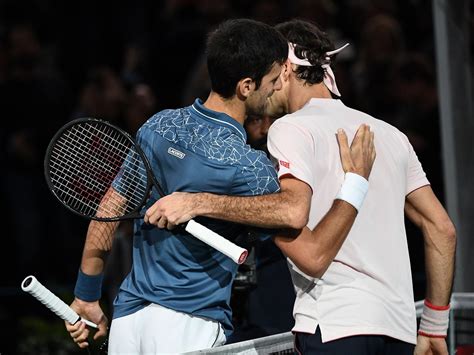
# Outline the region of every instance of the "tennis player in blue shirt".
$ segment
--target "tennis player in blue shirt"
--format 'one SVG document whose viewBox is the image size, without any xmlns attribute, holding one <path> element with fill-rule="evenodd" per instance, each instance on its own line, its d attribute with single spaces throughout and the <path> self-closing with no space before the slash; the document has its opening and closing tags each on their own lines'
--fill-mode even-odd
<svg viewBox="0 0 474 355">
<path fill-rule="evenodd" d="M 264 153 L 246 146 L 246 134 L 242 124 L 248 115 L 263 114 L 268 97 L 281 88 L 280 74 L 282 65 L 288 56 L 288 46 L 285 39 L 272 27 L 252 20 L 239 19 L 224 22 L 209 36 L 207 46 L 207 61 L 212 90 L 205 103 L 198 99 L 189 107 L 161 111 L 149 119 L 138 131 L 137 140 L 150 161 L 154 172 L 167 194 L 176 191 L 201 191 L 238 195 L 257 195 L 279 191 L 278 179 L 273 166 Z M 123 282 L 114 303 L 114 312 L 109 338 L 109 354 L 128 353 L 180 353 L 222 345 L 232 331 L 229 301 L 232 283 L 238 267 L 232 260 L 183 231 L 170 231 L 146 224 L 141 220 L 135 220 L 132 269 Z M 94 338 L 106 335 L 108 322 L 100 306 L 102 274 L 106 256 L 111 247 L 116 224 L 92 221 L 89 227 L 75 290 L 75 299 L 71 306 L 81 316 L 100 325 Z M 242 226 L 231 223 L 204 219 L 200 222 L 233 241 L 242 231 Z M 65 325 L 74 340 L 81 348 L 87 347 L 89 331 L 83 323 Z M 155 191 L 146 209 L 159 198 Z"/>
</svg>

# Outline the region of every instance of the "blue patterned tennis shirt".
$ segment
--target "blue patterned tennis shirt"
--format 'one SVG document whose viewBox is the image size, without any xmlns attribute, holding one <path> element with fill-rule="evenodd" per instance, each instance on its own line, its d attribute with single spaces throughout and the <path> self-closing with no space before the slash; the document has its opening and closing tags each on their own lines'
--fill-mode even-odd
<svg viewBox="0 0 474 355">
<path fill-rule="evenodd" d="M 231 195 L 260 195 L 279 191 L 278 179 L 274 167 L 263 152 L 252 149 L 246 142 L 246 134 L 242 125 L 228 115 L 207 109 L 198 98 L 193 105 L 184 108 L 161 111 L 149 119 L 138 131 L 137 140 L 150 162 L 154 173 L 166 194 L 176 191 L 203 192 Z M 232 331 L 231 314 L 229 303 L 232 283 L 238 267 L 231 259 L 183 231 L 170 231 L 145 224 L 141 218 L 135 221 L 133 248 L 133 263 L 131 271 L 124 280 L 114 304 L 114 318 L 129 315 L 150 304 L 155 303 L 174 310 L 220 322 L 228 337 Z M 203 218 L 199 218 L 199 222 L 232 241 L 244 231 L 241 225 Z M 155 190 L 146 208 L 152 205 L 159 197 Z"/>
</svg>

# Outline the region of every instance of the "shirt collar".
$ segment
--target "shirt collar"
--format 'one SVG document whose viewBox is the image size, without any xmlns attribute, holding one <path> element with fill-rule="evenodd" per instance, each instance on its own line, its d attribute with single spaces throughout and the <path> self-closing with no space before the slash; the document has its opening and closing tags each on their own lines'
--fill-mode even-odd
<svg viewBox="0 0 474 355">
<path fill-rule="evenodd" d="M 311 98 L 303 107 L 311 106 L 328 105 L 342 105 L 344 106 L 343 102 L 339 99 L 323 98 Z"/>
<path fill-rule="evenodd" d="M 205 107 L 201 99 L 197 98 L 191 107 L 193 111 L 197 113 L 201 117 L 206 120 L 215 124 L 227 127 L 235 132 L 240 137 L 246 142 L 247 136 L 244 127 L 238 122 L 227 114 L 211 110 Z"/>
</svg>

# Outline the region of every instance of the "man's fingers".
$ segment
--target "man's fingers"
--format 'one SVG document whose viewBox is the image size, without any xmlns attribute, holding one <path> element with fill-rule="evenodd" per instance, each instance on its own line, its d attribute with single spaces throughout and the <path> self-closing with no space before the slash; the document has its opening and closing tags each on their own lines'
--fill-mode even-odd
<svg viewBox="0 0 474 355">
<path fill-rule="evenodd" d="M 77 338 L 84 332 L 85 328 L 85 324 L 82 322 L 78 322 L 79 324 L 77 325 L 80 325 L 76 328 L 69 331 L 72 338 L 75 339 Z"/>
<path fill-rule="evenodd" d="M 77 343 L 79 347 L 83 348 L 88 346 L 87 337 L 88 339 L 89 332 L 84 323 L 81 322 L 81 325 L 78 330 L 72 333 L 71 332 L 71 336 L 76 343 Z"/>
<path fill-rule="evenodd" d="M 89 330 L 85 331 L 81 334 L 78 337 L 74 338 L 74 341 L 79 344 L 86 342 L 89 334 Z"/>
<path fill-rule="evenodd" d="M 371 146 L 371 138 L 372 140 L 370 126 L 368 125 L 366 125 L 365 133 L 363 139 L 363 143 L 364 149 L 365 149 L 370 152 Z"/>
<path fill-rule="evenodd" d="M 376 153 L 374 137 L 374 133 L 372 130 L 370 133 L 370 139 L 371 153 L 371 157 L 372 161 L 374 161 L 376 156 Z"/>
<path fill-rule="evenodd" d="M 343 129 L 338 129 L 337 134 L 336 134 L 339 147 L 340 156 L 342 165 L 345 172 L 347 172 L 347 171 L 352 164 L 352 162 L 350 152 L 350 148 L 349 148 L 347 135 Z"/>
<path fill-rule="evenodd" d="M 81 325 L 82 322 L 78 322 L 75 324 L 74 325 L 69 323 L 70 322 L 65 321 L 65 325 L 68 332 L 71 333 L 78 330 Z"/>
<path fill-rule="evenodd" d="M 97 332 L 94 335 L 93 339 L 96 340 L 101 337 L 103 337 L 107 335 L 107 332 L 108 330 L 106 322 L 102 322 L 98 324 L 99 328 Z"/>
<path fill-rule="evenodd" d="M 364 124 L 361 124 L 358 129 L 351 144 L 351 148 L 356 145 L 363 141 L 364 137 L 365 137 L 367 132 L 368 126 Z"/>
<path fill-rule="evenodd" d="M 89 346 L 89 343 L 87 342 L 81 342 L 83 343 L 78 343 L 78 346 L 81 348 L 85 348 Z"/>
<path fill-rule="evenodd" d="M 157 202 L 156 202 L 146 210 L 144 217 L 144 222 L 147 223 L 153 223 L 151 222 L 150 221 L 151 217 L 154 215 L 157 208 Z"/>
<path fill-rule="evenodd" d="M 168 230 L 173 230 L 176 226 L 177 225 L 171 222 L 169 220 L 166 227 Z"/>
<path fill-rule="evenodd" d="M 158 219 L 157 223 L 152 223 L 155 224 L 158 228 L 162 229 L 166 228 L 168 221 L 166 217 L 162 216 L 160 216 L 162 217 Z"/>
</svg>

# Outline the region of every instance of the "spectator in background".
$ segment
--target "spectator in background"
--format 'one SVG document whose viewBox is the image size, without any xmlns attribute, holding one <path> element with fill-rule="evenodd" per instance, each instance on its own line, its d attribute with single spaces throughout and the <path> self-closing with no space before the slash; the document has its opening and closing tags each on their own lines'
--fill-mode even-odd
<svg viewBox="0 0 474 355">
<path fill-rule="evenodd" d="M 56 128 L 66 121 L 68 104 L 70 100 L 67 87 L 60 77 L 49 65 L 48 59 L 38 35 L 32 23 L 20 22 L 11 26 L 6 33 L 3 64 L 5 68 L 4 77 L 0 84 L 0 111 L 3 118 L 0 122 L 0 136 L 2 160 L 3 165 L 0 186 L 2 198 L 8 207 L 6 222 L 14 232 L 15 267 L 11 268 L 21 277 L 32 270 L 42 270 L 47 271 L 48 267 L 54 268 L 53 262 L 46 264 L 42 260 L 57 250 L 67 250 L 73 243 L 68 243 L 64 235 L 68 234 L 63 210 L 54 202 L 44 183 L 42 166 L 44 153 L 48 143 Z M 53 218 L 49 212 L 55 210 L 59 219 Z M 28 224 L 24 220 L 24 215 L 28 216 Z"/>
<path fill-rule="evenodd" d="M 444 201 L 442 177 L 441 142 L 439 120 L 438 98 L 436 85 L 435 70 L 431 61 L 423 54 L 414 52 L 401 56 L 397 62 L 389 88 L 393 90 L 391 96 L 396 99 L 397 107 L 394 124 L 400 129 L 405 132 L 423 164 L 434 190 L 439 194 L 441 201 Z"/>
<path fill-rule="evenodd" d="M 388 15 L 377 15 L 369 19 L 362 29 L 362 33 L 359 45 L 359 52 L 357 56 L 358 60 L 355 65 L 353 83 L 355 84 L 358 106 L 362 110 L 368 112 L 389 122 L 393 121 L 392 113 L 396 111 L 394 100 L 390 95 L 389 87 L 390 82 L 395 65 L 398 59 L 403 52 L 404 48 L 403 39 L 400 25 L 396 19 Z"/>
<path fill-rule="evenodd" d="M 230 0 L 208 0 L 204 1 L 188 0 L 166 1 L 163 9 L 153 25 L 153 41 L 150 47 L 150 55 L 153 65 L 150 71 L 153 81 L 152 86 L 156 92 L 160 92 L 160 102 L 166 103 L 167 107 L 178 107 L 181 103 L 181 99 L 184 88 L 184 83 L 191 73 L 193 65 L 205 46 L 205 39 L 208 32 L 225 19 L 233 18 L 233 8 Z M 172 62 L 175 70 L 167 70 Z M 185 102 L 186 106 L 193 102 Z"/>
<path fill-rule="evenodd" d="M 127 96 L 125 87 L 119 76 L 109 67 L 101 67 L 90 70 L 86 81 L 80 93 L 78 105 L 71 118 L 88 117 L 98 118 L 110 121 L 116 124 L 123 122 Z"/>
</svg>

